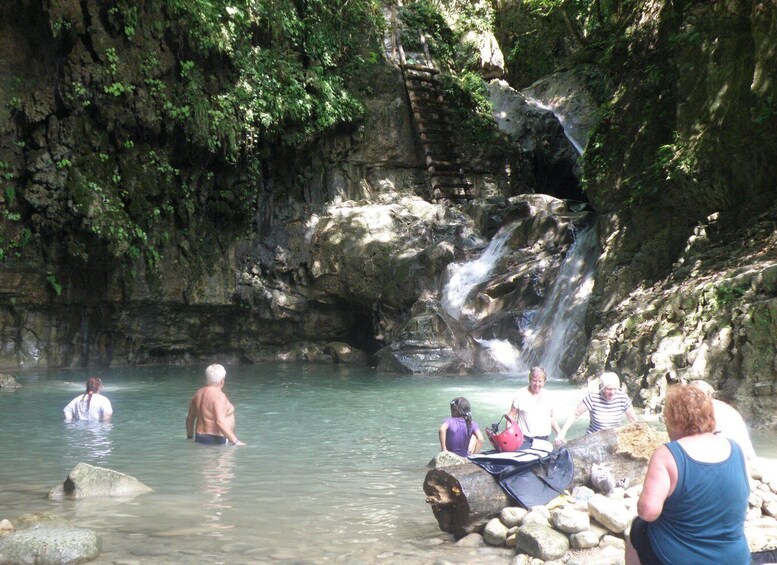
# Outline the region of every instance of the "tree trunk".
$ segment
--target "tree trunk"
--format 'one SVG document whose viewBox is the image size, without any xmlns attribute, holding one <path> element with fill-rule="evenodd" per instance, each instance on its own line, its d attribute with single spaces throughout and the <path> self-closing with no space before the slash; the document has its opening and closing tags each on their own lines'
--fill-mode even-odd
<svg viewBox="0 0 777 565">
<path fill-rule="evenodd" d="M 492 475 L 473 463 L 467 463 L 430 470 L 426 476 L 423 488 L 441 530 L 453 534 L 457 539 L 474 532 L 481 532 L 488 521 L 499 514 L 503 508 L 519 504 L 503 491 Z M 596 464 L 603 465 L 609 470 L 617 484 L 631 485 L 641 484 L 650 457 L 657 447 L 668 440 L 667 434 L 658 431 L 645 422 L 639 422 L 569 440 L 565 447 L 570 451 L 575 467 L 575 476 L 570 487 L 589 484 L 591 465 Z"/>
<path fill-rule="evenodd" d="M 658 447 L 669 440 L 665 432 L 656 429 L 646 422 L 636 422 L 616 428 L 605 430 L 570 440 L 565 446 L 570 451 L 575 467 L 575 475 L 572 486 L 583 485 L 589 486 L 591 468 L 595 464 L 602 465 L 608 469 L 617 483 L 627 487 L 642 483 L 650 457 Z"/>
<path fill-rule="evenodd" d="M 432 506 L 432 510 L 441 530 L 452 534 L 458 539 L 470 533 L 482 531 L 486 523 L 504 508 L 515 504 L 488 472 L 473 463 L 431 469 L 426 476 L 423 487 L 427 497 L 426 501 Z"/>
</svg>

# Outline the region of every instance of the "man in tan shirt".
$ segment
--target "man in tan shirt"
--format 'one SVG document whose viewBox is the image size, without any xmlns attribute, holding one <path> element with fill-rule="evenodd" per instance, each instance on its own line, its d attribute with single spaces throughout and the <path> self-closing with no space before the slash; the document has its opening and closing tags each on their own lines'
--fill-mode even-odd
<svg viewBox="0 0 777 565">
<path fill-rule="evenodd" d="M 244 445 L 235 434 L 235 409 L 222 390 L 225 382 L 226 370 L 222 365 L 214 364 L 206 368 L 206 385 L 198 390 L 191 400 L 186 421 L 187 439 L 194 438 L 195 442 L 207 444 L 224 445 L 228 442 L 232 445 Z"/>
</svg>

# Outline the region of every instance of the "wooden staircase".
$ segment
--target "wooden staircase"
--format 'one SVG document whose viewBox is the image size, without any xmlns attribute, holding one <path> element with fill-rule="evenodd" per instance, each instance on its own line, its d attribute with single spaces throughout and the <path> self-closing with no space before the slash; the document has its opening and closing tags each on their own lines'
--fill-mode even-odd
<svg viewBox="0 0 777 565">
<path fill-rule="evenodd" d="M 449 119 L 449 110 L 438 78 L 439 72 L 434 66 L 423 34 L 419 32 L 423 53 L 413 53 L 406 56 L 400 41 L 400 34 L 394 17 L 394 32 L 397 50 L 412 114 L 414 126 L 424 151 L 427 179 L 432 199 L 438 201 L 458 201 L 471 199 L 473 186 L 466 174 L 460 160 Z"/>
</svg>

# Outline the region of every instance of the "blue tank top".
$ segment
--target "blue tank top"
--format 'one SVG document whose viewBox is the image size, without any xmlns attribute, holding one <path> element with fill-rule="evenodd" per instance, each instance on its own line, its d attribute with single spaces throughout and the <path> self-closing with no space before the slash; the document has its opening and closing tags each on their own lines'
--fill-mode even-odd
<svg viewBox="0 0 777 565">
<path fill-rule="evenodd" d="M 668 565 L 741 565 L 750 563 L 750 552 L 744 532 L 744 523 L 748 504 L 749 488 L 745 463 L 741 448 L 730 439 L 731 453 L 726 460 L 716 463 L 699 462 L 691 458 L 676 441 L 666 444 L 677 464 L 678 476 L 674 492 L 666 500 L 661 513 L 657 520 L 648 524 L 648 533 L 653 549 L 660 559 Z"/>
</svg>

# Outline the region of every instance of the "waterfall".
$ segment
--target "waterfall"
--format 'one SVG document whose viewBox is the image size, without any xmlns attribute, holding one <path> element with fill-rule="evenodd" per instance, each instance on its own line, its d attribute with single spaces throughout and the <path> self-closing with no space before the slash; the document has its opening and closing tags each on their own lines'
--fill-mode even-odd
<svg viewBox="0 0 777 565">
<path fill-rule="evenodd" d="M 444 309 L 455 319 L 459 319 L 463 307 L 469 295 L 473 289 L 487 280 L 497 263 L 504 253 L 506 243 L 517 224 L 514 224 L 506 228 L 502 228 L 493 238 L 482 254 L 475 260 L 464 263 L 455 263 L 448 266 L 448 283 L 443 287 L 441 303 Z"/>
<path fill-rule="evenodd" d="M 574 348 L 582 346 L 583 322 L 593 285 L 593 277 L 598 251 L 594 226 L 575 233 L 575 241 L 568 249 L 562 262 L 557 276 L 539 309 L 533 312 L 524 312 L 522 327 L 523 341 L 519 348 L 505 339 L 478 339 L 478 343 L 488 349 L 492 357 L 507 373 L 516 374 L 526 372 L 531 365 L 542 365 L 550 378 L 563 378 L 568 376 L 562 365 L 565 358 Z M 449 280 L 443 289 L 441 302 L 446 311 L 456 319 L 460 317 L 464 304 L 474 288 L 486 281 L 505 251 L 505 245 L 516 225 L 512 225 L 498 233 L 479 257 L 466 263 L 449 265 Z"/>
<path fill-rule="evenodd" d="M 527 103 L 535 107 L 552 112 L 561 125 L 565 134 L 565 135 L 575 148 L 579 155 L 582 155 L 584 148 L 582 143 L 576 139 L 569 124 L 567 122 L 566 115 L 561 113 L 557 112 L 555 108 L 544 103 L 537 99 L 524 94 L 524 97 Z"/>
<path fill-rule="evenodd" d="M 507 340 L 497 339 L 476 339 L 477 342 L 489 350 L 489 353 L 496 362 L 503 367 L 503 370 L 509 374 L 518 374 L 526 372 L 530 369 L 521 357 L 520 352 L 514 345 Z"/>
<path fill-rule="evenodd" d="M 598 251 L 594 227 L 577 232 L 575 241 L 568 250 L 553 286 L 542 308 L 536 313 L 524 334 L 524 340 L 521 351 L 521 357 L 533 365 L 538 364 L 544 367 L 550 377 L 567 377 L 560 365 L 565 354 L 569 348 L 576 346 L 575 333 L 582 331 L 583 321 L 592 289 L 596 259 Z"/>
</svg>

